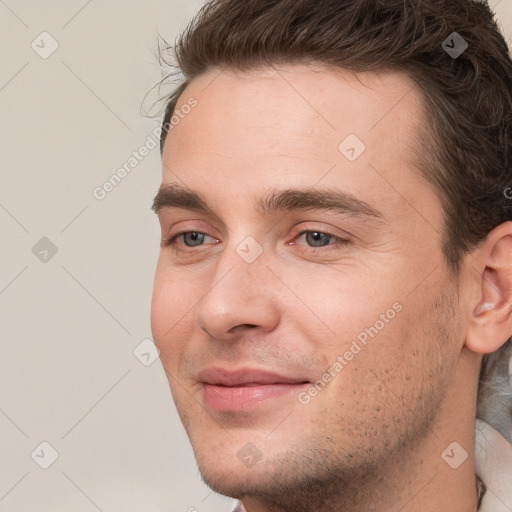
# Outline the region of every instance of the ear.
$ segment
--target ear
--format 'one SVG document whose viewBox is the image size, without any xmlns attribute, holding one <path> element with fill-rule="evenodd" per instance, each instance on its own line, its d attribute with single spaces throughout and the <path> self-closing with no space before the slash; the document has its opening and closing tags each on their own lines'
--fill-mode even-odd
<svg viewBox="0 0 512 512">
<path fill-rule="evenodd" d="M 473 272 L 479 280 L 477 298 L 471 305 L 472 312 L 466 337 L 465 345 L 471 350 L 477 353 L 485 354 L 493 352 L 500 348 L 512 335 L 512 222 L 505 222 L 490 232 L 487 238 L 475 251 L 470 259 Z"/>
</svg>

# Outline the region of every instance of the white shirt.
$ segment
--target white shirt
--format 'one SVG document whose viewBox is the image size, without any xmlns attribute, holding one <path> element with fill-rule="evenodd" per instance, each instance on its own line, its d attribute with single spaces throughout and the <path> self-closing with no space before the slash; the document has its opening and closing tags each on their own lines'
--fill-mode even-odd
<svg viewBox="0 0 512 512">
<path fill-rule="evenodd" d="M 512 445 L 498 432 L 483 420 L 477 419 L 475 450 L 475 459 L 476 473 L 487 487 L 479 512 L 512 512 Z"/>
</svg>

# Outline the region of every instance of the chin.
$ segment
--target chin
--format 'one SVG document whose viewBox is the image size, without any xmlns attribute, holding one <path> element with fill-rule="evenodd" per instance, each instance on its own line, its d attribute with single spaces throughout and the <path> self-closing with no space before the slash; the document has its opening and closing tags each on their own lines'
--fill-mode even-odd
<svg viewBox="0 0 512 512">
<path fill-rule="evenodd" d="M 242 470 L 238 467 L 230 466 L 231 467 L 224 466 L 218 461 L 212 464 L 211 461 L 205 463 L 197 461 L 200 474 L 203 482 L 216 493 L 236 499 L 240 499 L 249 494 L 260 494 L 262 489 L 268 488 L 271 478 L 260 469 L 255 468 Z"/>
</svg>

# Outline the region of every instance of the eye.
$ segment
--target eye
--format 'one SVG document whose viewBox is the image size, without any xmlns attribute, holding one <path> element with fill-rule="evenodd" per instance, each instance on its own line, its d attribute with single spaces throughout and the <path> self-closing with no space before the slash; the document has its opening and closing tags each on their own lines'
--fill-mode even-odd
<svg viewBox="0 0 512 512">
<path fill-rule="evenodd" d="M 294 241 L 290 245 L 300 245 L 306 250 L 312 251 L 321 250 L 325 247 L 335 246 L 346 245 L 350 241 L 329 233 L 316 230 L 304 230 L 298 234 Z M 177 252 L 190 250 L 208 244 L 208 239 L 213 240 L 214 245 L 220 241 L 205 233 L 197 231 L 182 231 L 169 236 L 167 239 L 162 240 L 162 247 L 171 246 Z M 298 240 L 304 240 L 305 244 L 301 242 Z"/>
<path fill-rule="evenodd" d="M 348 242 L 348 241 L 332 234 L 314 230 L 305 230 L 298 234 L 297 240 L 303 238 L 308 246 L 313 249 L 321 248 L 339 243 L 343 244 Z"/>
<path fill-rule="evenodd" d="M 162 240 L 162 246 L 173 246 L 177 250 L 181 250 L 176 247 L 180 239 L 185 247 L 192 248 L 204 245 L 206 238 L 210 238 L 214 239 L 208 235 L 204 233 L 196 231 L 184 231 L 173 234 L 169 238 Z"/>
<path fill-rule="evenodd" d="M 307 244 L 312 247 L 321 247 L 330 245 L 330 240 L 337 238 L 332 235 L 325 233 L 317 231 L 305 231 L 300 234 L 300 236 L 304 236 L 304 238 Z"/>
<path fill-rule="evenodd" d="M 180 235 L 183 237 L 182 239 L 185 245 L 189 247 L 193 247 L 197 246 L 202 245 L 206 236 L 208 236 L 203 233 L 195 232 L 187 232 Z"/>
</svg>

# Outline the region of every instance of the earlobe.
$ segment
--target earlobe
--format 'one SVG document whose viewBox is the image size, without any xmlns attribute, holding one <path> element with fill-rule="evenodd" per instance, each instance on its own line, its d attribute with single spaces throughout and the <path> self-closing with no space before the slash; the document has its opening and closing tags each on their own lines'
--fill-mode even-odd
<svg viewBox="0 0 512 512">
<path fill-rule="evenodd" d="M 473 268 L 481 279 L 478 302 L 473 308 L 467 333 L 465 345 L 471 350 L 478 353 L 485 354 L 493 352 L 500 348 L 512 335 L 512 221 L 502 224 L 489 233 L 488 238 L 477 250 L 474 260 Z"/>
</svg>

